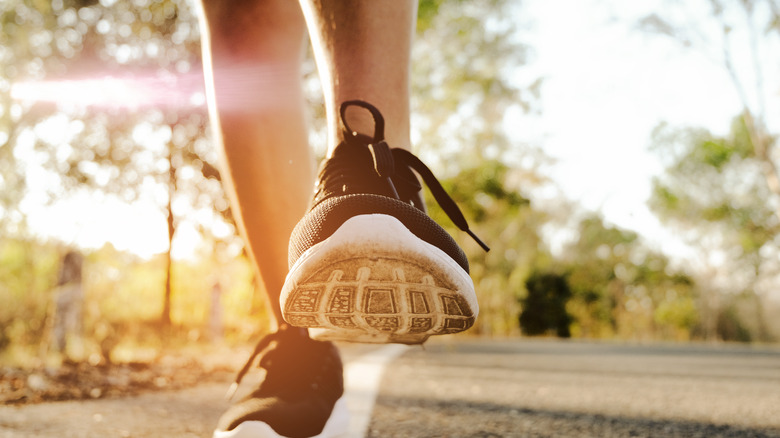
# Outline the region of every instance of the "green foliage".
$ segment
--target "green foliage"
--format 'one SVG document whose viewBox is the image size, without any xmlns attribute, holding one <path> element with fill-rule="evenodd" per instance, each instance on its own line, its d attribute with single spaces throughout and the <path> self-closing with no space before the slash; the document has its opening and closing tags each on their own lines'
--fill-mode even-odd
<svg viewBox="0 0 780 438">
<path fill-rule="evenodd" d="M 15 194 L 0 197 L 0 226 L 18 234 L 23 231 L 24 213 L 19 208 L 26 196 L 27 178 L 34 174 L 47 182 L 34 184 L 38 191 L 45 190 L 46 202 L 61 202 L 76 194 L 88 193 L 97 200 L 108 195 L 129 203 L 141 198 L 152 199 L 166 213 L 175 205 L 176 219 L 169 213 L 174 230 L 183 219 L 207 232 L 216 225 L 233 229 L 233 234 L 209 235 L 213 240 L 236 241 L 235 230 L 216 166 L 217 154 L 206 136 L 207 116 L 204 108 L 192 105 L 174 91 L 200 83 L 202 77 L 192 71 L 200 62 L 200 38 L 196 17 L 187 0 L 107 2 L 13 0 L 2 4 L 0 19 L 9 33 L 3 33 L 2 68 L 0 72 L 0 139 L 5 138 L 8 145 L 0 153 L 13 159 L 1 165 L 0 192 Z M 107 77 L 119 78 L 119 82 L 112 86 L 119 95 L 146 94 L 153 99 L 165 95 L 159 102 L 142 101 L 134 106 L 118 105 L 85 106 L 59 102 L 13 102 L 8 94 L 12 84 L 24 81 L 68 81 L 97 80 Z M 90 97 L 87 84 L 80 83 L 80 91 L 86 100 Z M 128 84 L 149 89 L 122 88 Z M 45 196 L 41 193 L 34 193 L 38 200 Z M 51 136 L 50 131 L 64 133 Z"/>
<path fill-rule="evenodd" d="M 751 332 L 748 327 L 746 327 L 739 315 L 738 311 L 734 305 L 727 307 L 719 312 L 717 320 L 717 328 L 718 336 L 722 339 L 730 341 L 745 342 L 751 342 L 753 339 Z"/>
<path fill-rule="evenodd" d="M 518 36 L 517 3 L 504 0 L 458 0 L 454 1 L 424 0 L 419 3 L 417 36 L 414 47 L 412 80 L 413 138 L 419 146 L 418 154 L 443 178 L 442 183 L 462 209 L 474 232 L 492 248 L 486 254 L 464 234 L 451 225 L 446 227 L 463 247 L 471 263 L 471 274 L 476 287 L 480 304 L 480 316 L 471 332 L 502 335 L 518 333 L 517 318 L 520 312 L 519 299 L 526 295 L 525 282 L 537 257 L 547 257 L 538 231 L 546 219 L 544 213 L 533 209 L 524 193 L 538 185 L 542 179 L 537 169 L 541 154 L 532 148 L 512 142 L 502 127 L 506 113 L 514 106 L 529 112 L 539 97 L 533 84 L 518 84 L 514 71 L 526 63 L 529 49 Z M 449 220 L 428 200 L 432 216 L 440 223 L 449 225 Z M 530 165 L 521 166 L 516 163 L 531 161 Z"/>
<path fill-rule="evenodd" d="M 86 255 L 83 280 L 84 297 L 83 328 L 81 347 L 74 359 L 85 358 L 91 354 L 99 354 L 109 360 L 118 350 L 142 347 L 158 349 L 177 341 L 189 342 L 210 340 L 210 317 L 213 301 L 211 292 L 216 281 L 221 285 L 222 293 L 218 300 L 222 310 L 225 337 L 228 342 L 247 342 L 263 326 L 257 322 L 267 319 L 270 312 L 265 302 L 258 299 L 251 263 L 243 257 L 224 262 L 204 260 L 174 262 L 172 301 L 173 328 L 164 333 L 159 325 L 160 299 L 164 286 L 165 260 L 162 256 L 147 260 L 115 250 L 110 244 Z M 33 349 L 32 355 L 37 356 L 51 341 L 50 329 L 53 312 L 54 291 L 61 258 L 66 252 L 54 245 L 16 239 L 0 241 L 0 362 L 4 350 L 24 348 Z"/>
<path fill-rule="evenodd" d="M 199 37 L 196 19 L 186 1 L 130 2 L 36 2 L 13 0 L 2 11 L 2 19 L 13 32 L 4 33 L 6 66 L 0 75 L 0 90 L 9 90 L 14 82 L 37 80 L 69 80 L 96 79 L 113 76 L 127 81 L 166 87 L 154 92 L 164 93 L 184 82 L 166 81 L 157 69 L 161 68 L 185 75 L 200 62 Z M 59 107 L 43 102 L 14 103 L 10 100 L 0 102 L 0 114 L 3 126 L 10 126 L 9 143 L 16 151 L 24 147 L 16 142 L 23 132 L 33 133 L 34 148 L 42 160 L 40 164 L 54 181 L 47 186 L 51 199 L 61 199 L 80 189 L 118 196 L 129 202 L 148 191 L 151 180 L 163 187 L 168 186 L 169 166 L 193 171 L 203 179 L 220 178 L 214 167 L 216 156 L 213 150 L 205 151 L 203 145 L 207 118 L 204 109 L 182 105 L 172 93 L 167 108 L 86 107 Z M 43 135 L 50 125 L 68 126 L 67 135 L 54 138 Z M 166 148 L 153 147 L 150 137 L 171 139 Z M 213 198 L 210 204 L 225 205 L 224 196 L 210 192 L 201 193 Z M 197 184 L 184 187 L 181 192 L 199 189 Z M 23 161 L 19 165 L 32 167 L 36 164 Z M 9 200 L 5 205 L 11 209 L 15 200 Z M 165 160 L 172 161 L 167 167 L 162 165 Z M 17 152 L 14 157 L 29 155 Z M 23 176 L 17 187 L 23 187 Z M 138 94 L 139 90 L 123 90 Z"/>
<path fill-rule="evenodd" d="M 698 293 L 691 278 L 671 270 L 667 258 L 646 248 L 635 233 L 605 225 L 600 217 L 592 216 L 584 219 L 579 224 L 578 239 L 565 248 L 562 269 L 567 273 L 565 277 L 572 293 L 567 309 L 573 318 L 572 333 L 574 337 L 615 338 L 629 338 L 689 339 L 698 324 L 698 309 L 694 305 Z"/>
<path fill-rule="evenodd" d="M 744 115 L 735 118 L 727 135 L 719 136 L 697 129 L 674 129 L 663 125 L 655 131 L 653 148 L 661 155 L 668 158 L 666 170 L 663 175 L 655 180 L 650 205 L 666 222 L 690 232 L 692 244 L 706 252 L 720 251 L 728 257 L 728 273 L 724 275 L 737 280 L 724 282 L 724 289 L 710 291 L 708 300 L 713 312 L 720 313 L 718 323 L 710 322 L 707 336 L 726 336 L 730 339 L 746 339 L 736 321 L 737 316 L 718 308 L 730 298 L 716 299 L 715 294 L 727 292 L 731 294 L 756 291 L 762 281 L 770 280 L 778 271 L 777 259 L 771 255 L 780 251 L 780 218 L 779 213 L 780 195 L 773 191 L 766 172 L 772 166 L 756 149 Z M 719 326 L 732 328 L 720 331 Z"/>
<path fill-rule="evenodd" d="M 721 224 L 731 233 L 733 243 L 741 246 L 745 254 L 754 254 L 775 238 L 780 230 L 780 220 L 776 217 L 774 206 L 779 199 L 769 191 L 761 174 L 762 164 L 757 160 L 742 116 L 734 121 L 730 135 L 720 138 L 703 131 L 686 129 L 676 130 L 664 126 L 658 129 L 654 136 L 654 151 L 671 158 L 665 174 L 654 181 L 654 189 L 650 205 L 666 219 L 678 225 L 689 227 L 698 225 L 701 221 Z"/>
<path fill-rule="evenodd" d="M 565 250 L 565 260 L 554 261 L 539 236 L 548 215 L 533 208 L 524 194 L 542 180 L 537 170 L 540 152 L 512 142 L 501 128 L 509 108 L 535 110 L 540 81 L 519 85 L 513 72 L 527 62 L 529 48 L 518 38 L 517 3 L 505 0 L 421 0 L 419 7 L 418 34 L 413 75 L 414 137 L 426 162 L 434 167 L 472 225 L 472 229 L 493 248 L 486 254 L 451 224 L 447 226 L 467 253 L 482 310 L 473 332 L 499 335 L 518 334 L 518 316 L 573 315 L 572 335 L 584 337 L 641 337 L 686 338 L 698 323 L 696 290 L 689 278 L 669 272 L 667 259 L 646 250 L 634 233 L 605 226 L 599 218 L 589 218 L 580 225 L 580 239 Z M 215 164 L 217 156 L 206 136 L 207 118 L 203 109 L 149 108 L 136 110 L 59 108 L 49 104 L 19 104 L 9 99 L 10 84 L 23 80 L 70 79 L 108 74 L 132 78 L 161 70 L 182 78 L 195 71 L 200 62 L 198 25 L 187 0 L 135 1 L 62 1 L 8 0 L 0 4 L 0 143 L 0 227 L 22 237 L 24 213 L 18 208 L 25 196 L 30 164 L 36 164 L 52 177 L 48 196 L 55 201 L 84 190 L 130 201 L 151 192 L 171 194 L 157 197 L 161 210 L 173 199 L 177 217 L 199 218 L 198 227 L 208 241 L 223 249 L 202 259 L 174 262 L 172 269 L 171 319 L 176 330 L 196 340 L 207 332 L 212 287 L 217 280 L 223 287 L 222 303 L 230 337 L 242 340 L 254 332 L 267 313 L 246 260 L 225 258 L 235 234 L 216 236 L 212 225 L 231 221 Z M 90 348 L 103 354 L 127 343 L 139 342 L 159 346 L 158 319 L 161 309 L 167 259 L 142 260 L 107 246 L 88 254 L 85 281 L 87 330 Z M 33 243 L 21 237 L 0 243 L 0 318 L 2 343 L 34 343 L 46 337 L 45 328 L 59 253 L 52 245 Z M 749 231 L 741 237 L 742 247 L 757 252 L 771 236 L 760 229 L 765 217 L 743 201 L 702 204 L 699 196 L 678 193 L 678 184 L 659 179 L 658 191 L 669 212 L 694 204 L 707 220 L 739 223 Z M 742 122 L 729 142 L 708 136 L 699 149 L 685 152 L 750 191 L 731 167 L 752 157 L 755 152 Z M 553 289 L 563 292 L 545 304 L 536 303 L 546 289 L 541 272 L 560 272 Z M 69 135 L 59 138 L 43 135 L 49 122 L 69 127 Z M 450 223 L 430 198 L 431 214 L 439 223 Z M 162 147 L 154 147 L 144 138 L 163 137 Z M 687 164 L 679 167 L 679 174 L 696 174 Z M 713 193 L 705 186 L 695 186 L 708 197 Z M 531 310 L 536 306 L 553 309 L 541 312 Z"/>
<path fill-rule="evenodd" d="M 423 32 L 431 27 L 432 21 L 437 15 L 442 4 L 446 0 L 421 0 L 418 2 L 417 31 Z"/>
<path fill-rule="evenodd" d="M 764 55 L 780 43 L 779 6 L 775 0 L 742 1 L 728 0 L 707 3 L 667 2 L 661 13 L 649 15 L 639 22 L 641 29 L 667 37 L 720 64 L 721 73 L 727 74 L 741 105 L 727 135 L 715 135 L 702 129 L 659 127 L 653 135 L 654 151 L 667 160 L 664 174 L 655 181 L 650 207 L 666 222 L 686 231 L 692 245 L 702 252 L 701 260 L 721 259 L 708 269 L 704 282 L 711 283 L 705 299 L 708 315 L 705 337 L 723 336 L 713 315 L 724 321 L 732 321 L 727 304 L 737 294 L 765 296 L 776 289 L 780 267 L 777 256 L 780 249 L 780 162 L 778 158 L 776 125 L 770 122 L 771 111 L 767 111 L 777 100 L 772 91 L 778 85 L 774 62 Z M 729 339 L 747 339 L 738 328 L 727 330 Z M 753 338 L 769 339 L 760 328 L 754 328 Z"/>
<path fill-rule="evenodd" d="M 421 20 L 413 53 L 412 100 L 414 136 L 418 138 L 424 160 L 442 173 L 454 175 L 462 168 L 468 168 L 485 159 L 514 160 L 527 156 L 530 151 L 513 144 L 500 127 L 509 108 L 516 106 L 528 111 L 538 97 L 530 84 L 518 84 L 512 73 L 527 62 L 529 48 L 517 39 L 517 22 L 513 17 L 517 4 L 506 0 L 487 0 L 442 2 L 435 0 L 419 4 Z"/>
<path fill-rule="evenodd" d="M 668 327 L 668 329 L 676 333 L 681 333 L 688 337 L 691 330 L 696 327 L 699 322 L 699 318 L 698 311 L 695 300 L 689 296 L 680 298 L 673 290 L 670 290 L 669 295 L 665 300 L 658 304 L 654 314 L 655 322 L 660 325 Z"/>
<path fill-rule="evenodd" d="M 524 334 L 531 335 L 542 335 L 552 331 L 559 337 L 567 338 L 571 337 L 570 326 L 572 320 L 571 316 L 567 313 L 566 306 L 572 294 L 566 277 L 555 273 L 548 273 L 534 272 L 525 283 L 528 294 L 521 302 L 523 309 L 519 317 L 519 324 Z"/>
<path fill-rule="evenodd" d="M 223 291 L 218 301 L 222 309 L 226 331 L 231 338 L 245 339 L 255 333 L 260 327 L 257 321 L 267 317 L 263 302 L 253 306 L 255 291 L 252 268 L 250 262 L 243 257 L 224 262 L 219 262 L 207 259 L 174 261 L 172 268 L 172 282 L 171 319 L 175 329 L 187 333 L 196 339 L 207 338 L 212 299 L 212 289 L 217 282 Z M 120 330 L 138 330 L 138 324 L 155 322 L 159 318 L 162 302 L 159 298 L 163 291 L 167 260 L 163 255 L 149 260 L 142 260 L 116 251 L 109 245 L 90 255 L 91 281 L 85 285 L 86 301 L 90 303 L 91 317 Z M 157 343 L 165 340 L 146 339 L 150 342 Z"/>
<path fill-rule="evenodd" d="M 51 291 L 56 282 L 59 256 L 59 251 L 51 246 L 42 245 L 34 241 L 10 239 L 3 239 L 0 243 L 0 351 L 12 343 L 35 344 L 42 339 L 47 322 L 48 312 L 48 304 L 51 299 Z"/>
<path fill-rule="evenodd" d="M 152 191 L 161 192 L 175 186 L 174 198 L 183 209 L 176 211 L 178 217 L 204 217 L 190 213 L 211 209 L 231 221 L 215 165 L 216 155 L 204 139 L 206 118 L 201 109 L 183 113 L 175 108 L 152 108 L 136 111 L 113 108 L 88 109 L 58 108 L 48 104 L 15 104 L 3 93 L 2 126 L 11 148 L 2 148 L 11 158 L 23 155 L 8 152 L 19 148 L 17 137 L 53 120 L 73 128 L 66 138 L 34 137 L 34 149 L 44 160 L 39 164 L 55 181 L 48 186 L 50 200 L 65 199 L 77 190 L 112 195 L 129 202 Z M 198 26 L 189 2 L 182 0 L 111 2 L 65 0 L 50 2 L 11 0 L 0 6 L 4 27 L 0 91 L 6 92 L 12 83 L 22 80 L 53 80 L 112 75 L 128 78 L 143 77 L 151 72 L 165 71 L 184 76 L 200 63 Z M 512 22 L 505 13 L 513 3 L 499 0 L 447 2 L 422 0 L 419 9 L 420 47 L 415 62 L 415 95 L 419 97 L 416 114 L 425 113 L 431 129 L 424 129 L 425 150 L 434 150 L 441 145 L 439 157 L 449 164 L 445 150 L 468 145 L 469 154 L 460 154 L 463 162 L 473 163 L 472 155 L 485 149 L 509 147 L 506 138 L 495 130 L 508 106 L 526 103 L 508 79 L 511 68 L 524 62 L 525 48 L 514 39 Z M 10 214 L 24 196 L 26 158 L 4 167 L 0 193 L 20 194 L 3 200 L 0 217 L 18 220 L 23 216 Z M 486 176 L 481 189 L 488 198 L 517 205 L 521 199 L 501 199 L 512 193 L 501 193 L 502 187 Z M 464 128 L 455 135 L 436 121 L 454 114 Z M 164 148 L 156 148 L 143 141 L 143 134 L 171 139 Z M 221 219 L 213 218 L 198 225 L 204 233 L 210 234 L 210 224 Z M 481 218 L 489 209 L 473 203 L 475 214 Z M 139 309 L 115 303 L 135 315 Z M 150 276 L 145 281 L 161 280 Z"/>
<path fill-rule="evenodd" d="M 532 209 L 529 202 L 512 182 L 520 172 L 497 161 L 485 161 L 475 167 L 464 169 L 457 177 L 443 180 L 442 184 L 460 207 L 475 233 L 492 248 L 487 254 L 464 233 L 456 228 L 430 198 L 426 199 L 430 215 L 454 236 L 464 249 L 471 263 L 471 275 L 476 287 L 480 306 L 480 314 L 475 327 L 469 332 L 501 335 L 518 334 L 517 317 L 520 311 L 518 299 L 525 295 L 525 281 L 536 259 L 545 254 L 538 231 L 545 218 L 543 213 Z"/>
<path fill-rule="evenodd" d="M 711 167 L 721 173 L 731 161 L 753 157 L 755 152 L 743 117 L 737 117 L 732 124 L 732 135 L 728 138 L 720 138 L 714 137 L 706 133 L 701 133 L 701 138 L 693 144 L 694 147 L 688 151 L 689 155 L 683 158 L 683 160 L 688 160 L 693 163 L 699 163 Z"/>
</svg>

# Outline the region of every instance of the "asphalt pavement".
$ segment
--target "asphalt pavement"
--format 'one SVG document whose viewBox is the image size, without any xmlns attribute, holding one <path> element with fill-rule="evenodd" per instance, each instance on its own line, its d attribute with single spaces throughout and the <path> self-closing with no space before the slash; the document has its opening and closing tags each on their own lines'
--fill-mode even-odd
<svg viewBox="0 0 780 438">
<path fill-rule="evenodd" d="M 375 437 L 780 437 L 780 350 L 774 348 L 716 345 L 634 345 L 588 342 L 541 340 L 468 340 L 442 338 L 421 348 L 410 349 L 387 369 L 376 401 L 368 436 Z"/>
<path fill-rule="evenodd" d="M 346 345 L 343 349 L 352 399 L 368 417 L 356 422 L 350 437 L 675 437 L 780 437 L 780 348 L 713 345 L 633 345 L 593 342 L 518 339 L 492 340 L 456 336 L 439 338 L 421 347 L 396 348 Z M 223 398 L 227 383 L 207 383 L 185 390 L 148 393 L 133 397 L 48 403 L 16 407 L 0 405 L 0 438 L 35 437 L 209 437 L 216 420 L 227 405 Z"/>
</svg>

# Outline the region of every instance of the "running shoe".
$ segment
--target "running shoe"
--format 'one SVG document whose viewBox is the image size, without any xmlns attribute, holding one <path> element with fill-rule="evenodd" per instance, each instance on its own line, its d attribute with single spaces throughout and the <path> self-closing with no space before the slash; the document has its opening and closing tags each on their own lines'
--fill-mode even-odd
<svg viewBox="0 0 780 438">
<path fill-rule="evenodd" d="M 267 336 L 258 343 L 253 353 L 231 387 L 230 398 L 235 392 L 244 376 L 254 364 L 256 357 L 260 356 L 259 366 L 267 372 L 259 387 L 227 410 L 220 419 L 212 438 L 301 438 L 306 437 L 325 438 L 341 436 L 347 432 L 349 422 L 346 402 L 343 397 L 343 370 L 338 351 L 332 343 L 313 340 L 308 337 L 306 330 L 283 325 L 278 332 Z"/>
<path fill-rule="evenodd" d="M 444 211 L 459 228 L 473 237 L 485 250 L 489 249 L 470 229 L 462 213 L 427 166 L 408 150 L 389 147 L 384 138 L 384 120 L 379 110 L 364 101 L 348 101 L 340 106 L 341 124 L 346 139 L 320 167 L 312 207 L 292 232 L 289 249 L 289 272 L 280 297 L 284 319 L 293 326 L 313 328 L 310 332 L 315 338 L 356 342 L 421 344 L 430 336 L 461 332 L 472 326 L 478 313 L 478 303 L 465 254 L 449 234 L 427 215 L 421 192 L 422 186 L 416 175 L 420 176 Z M 375 126 L 373 137 L 353 132 L 346 120 L 346 110 L 354 105 L 371 113 Z"/>
</svg>

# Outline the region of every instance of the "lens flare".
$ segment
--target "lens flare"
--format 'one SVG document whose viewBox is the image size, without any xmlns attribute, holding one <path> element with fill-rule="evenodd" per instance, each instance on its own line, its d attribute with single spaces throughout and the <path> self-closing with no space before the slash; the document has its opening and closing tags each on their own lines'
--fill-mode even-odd
<svg viewBox="0 0 780 438">
<path fill-rule="evenodd" d="M 17 101 L 34 103 L 41 102 L 56 104 L 65 107 L 92 107 L 134 110 L 150 107 L 183 108 L 199 107 L 205 104 L 202 74 L 198 72 L 181 75 L 154 75 L 123 77 L 106 76 L 59 80 L 31 81 L 14 83 L 11 88 L 11 97 Z"/>
<path fill-rule="evenodd" d="M 32 103 L 38 102 L 55 104 L 62 108 L 79 108 L 90 107 L 132 110 L 152 108 L 186 109 L 206 106 L 204 74 L 201 70 L 194 70 L 184 74 L 161 73 L 137 74 L 119 77 L 115 76 L 99 75 L 14 83 L 11 87 L 11 95 L 14 100 Z M 259 63 L 240 63 L 223 65 L 213 72 L 214 79 L 213 89 L 220 112 L 243 112 L 274 109 L 301 104 L 301 73 L 296 66 L 269 62 Z"/>
</svg>

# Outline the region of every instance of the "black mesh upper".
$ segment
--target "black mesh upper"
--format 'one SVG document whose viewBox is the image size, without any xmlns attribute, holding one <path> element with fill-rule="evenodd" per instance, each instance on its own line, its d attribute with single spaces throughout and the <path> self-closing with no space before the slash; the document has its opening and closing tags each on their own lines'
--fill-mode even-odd
<svg viewBox="0 0 780 438">
<path fill-rule="evenodd" d="M 288 437 L 310 437 L 321 433 L 333 410 L 334 405 L 343 393 L 343 366 L 337 349 L 332 343 L 312 340 L 305 336 L 296 335 L 296 331 L 287 329 L 267 336 L 258 345 L 264 345 L 259 366 L 267 371 L 264 380 L 257 389 L 240 401 L 232 405 L 220 418 L 217 430 L 229 431 L 246 421 L 259 421 L 268 424 L 279 434 Z M 255 359 L 254 354 L 247 365 L 251 366 Z"/>
<path fill-rule="evenodd" d="M 323 162 L 320 168 L 312 208 L 297 225 L 290 238 L 288 263 L 291 267 L 306 250 L 330 237 L 344 222 L 355 216 L 369 214 L 383 214 L 395 217 L 418 238 L 441 249 L 467 272 L 469 268 L 466 256 L 449 234 L 426 214 L 418 174 L 425 181 L 434 197 L 456 226 L 468 233 L 487 249 L 471 232 L 465 219 L 455 203 L 444 190 L 431 171 L 416 157 L 407 150 L 392 148 L 384 141 L 384 120 L 378 109 L 363 101 L 348 101 L 341 104 L 341 121 L 344 132 L 344 139 L 336 148 L 331 157 Z M 372 137 L 353 132 L 344 119 L 346 107 L 357 106 L 370 111 L 375 123 L 375 131 Z"/>
<path fill-rule="evenodd" d="M 344 222 L 353 217 L 366 214 L 386 214 L 394 217 L 402 223 L 416 236 L 424 241 L 437 247 L 446 253 L 468 273 L 469 269 L 467 258 L 461 249 L 449 234 L 440 226 L 423 212 L 411 205 L 385 196 L 370 194 L 351 194 L 326 199 L 318 204 L 304 216 L 294 229 L 290 239 L 288 263 L 291 267 L 306 250 L 330 237 Z"/>
</svg>

